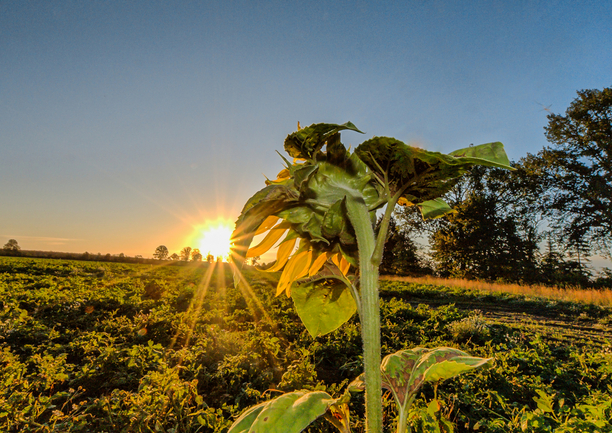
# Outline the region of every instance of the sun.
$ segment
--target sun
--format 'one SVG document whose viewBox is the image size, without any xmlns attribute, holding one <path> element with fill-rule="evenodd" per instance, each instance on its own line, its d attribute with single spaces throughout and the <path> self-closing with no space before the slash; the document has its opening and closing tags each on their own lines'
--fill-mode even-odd
<svg viewBox="0 0 612 433">
<path fill-rule="evenodd" d="M 223 220 L 205 222 L 203 227 L 198 230 L 200 232 L 195 241 L 204 259 L 209 255 L 212 255 L 217 261 L 220 257 L 222 261 L 227 261 L 230 254 L 230 240 L 233 230 L 233 223 Z"/>
</svg>

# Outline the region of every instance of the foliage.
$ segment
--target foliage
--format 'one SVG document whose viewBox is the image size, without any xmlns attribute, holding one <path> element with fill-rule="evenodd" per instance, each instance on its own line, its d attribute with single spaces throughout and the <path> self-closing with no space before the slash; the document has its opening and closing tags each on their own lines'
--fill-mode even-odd
<svg viewBox="0 0 612 433">
<path fill-rule="evenodd" d="M 180 259 L 183 261 L 189 261 L 191 254 L 192 248 L 190 247 L 185 247 L 181 250 L 180 255 Z"/>
<path fill-rule="evenodd" d="M 446 218 L 423 222 L 411 209 L 401 211 L 399 216 L 402 226 L 409 230 L 429 233 L 432 257 L 440 275 L 458 278 L 466 277 L 479 279 L 530 282 L 538 281 L 538 242 L 540 238 L 538 231 L 539 217 L 533 206 L 541 186 L 519 165 L 515 171 L 500 170 L 495 168 L 474 167 L 445 197 L 455 210 Z"/>
<path fill-rule="evenodd" d="M 549 114 L 546 136 L 552 146 L 544 148 L 532 162 L 532 168 L 544 177 L 549 189 L 541 202 L 543 212 L 551 217 L 557 229 L 571 247 L 585 240 L 599 246 L 598 250 L 609 256 L 612 246 L 612 216 L 609 211 L 612 207 L 612 88 L 605 88 L 601 90 L 582 90 L 577 92 L 578 96 L 567 109 L 565 115 Z"/>
<path fill-rule="evenodd" d="M 3 250 L 8 254 L 13 255 L 19 254 L 19 253 L 21 249 L 18 243 L 15 239 L 9 239 L 9 241 L 3 246 Z"/>
<path fill-rule="evenodd" d="M 397 224 L 396 220 L 392 217 L 390 221 L 382 259 L 380 267 L 380 273 L 390 275 L 408 275 L 417 276 L 432 272 L 423 261 L 418 252 L 418 247 L 405 230 Z M 378 232 L 382 217 L 377 222 L 376 232 Z"/>
<path fill-rule="evenodd" d="M 153 255 L 154 258 L 159 260 L 163 260 L 167 258 L 169 254 L 168 248 L 164 245 L 159 245 L 156 249 Z"/>
<path fill-rule="evenodd" d="M 191 251 L 191 260 L 196 262 L 201 261 L 202 261 L 203 257 L 199 249 L 196 248 Z"/>
<path fill-rule="evenodd" d="M 323 391 L 335 399 L 342 396 L 348 383 L 363 371 L 359 317 L 354 316 L 344 326 L 313 341 L 301 324 L 288 298 L 273 296 L 279 278 L 259 271 L 245 271 L 245 278 L 257 299 L 231 286 L 231 270 L 211 272 L 206 263 L 174 262 L 158 266 L 134 264 L 1 257 L 0 262 L 0 432 L 211 432 L 224 433 L 247 407 L 270 400 L 274 389 Z M 425 383 L 416 397 L 408 419 L 414 431 L 435 431 L 434 426 L 454 425 L 457 432 L 505 432 L 546 431 L 563 427 L 567 431 L 609 430 L 612 377 L 612 347 L 602 339 L 592 339 L 584 332 L 584 319 L 601 324 L 610 336 L 611 309 L 504 294 L 492 294 L 420 284 L 381 282 L 381 328 L 384 355 L 412 348 L 456 345 L 461 350 L 483 358 L 496 357 L 494 367 L 448 380 L 438 388 Z M 456 339 L 452 325 L 470 317 L 475 304 L 482 310 L 489 335 L 484 339 Z M 530 314 L 569 318 L 574 337 L 559 333 L 559 326 L 542 328 L 541 320 L 530 325 Z M 363 432 L 363 402 L 357 394 L 350 402 L 350 426 L 353 432 Z M 539 389 L 551 397 L 553 412 L 538 412 Z M 312 433 L 337 431 L 327 420 L 320 420 L 305 431 Z M 144 297 L 146 285 L 153 281 L 164 290 L 158 300 Z M 509 307 L 518 309 L 516 322 L 499 322 L 500 312 Z M 385 404 L 385 417 L 390 420 L 398 415 L 392 404 Z"/>
</svg>

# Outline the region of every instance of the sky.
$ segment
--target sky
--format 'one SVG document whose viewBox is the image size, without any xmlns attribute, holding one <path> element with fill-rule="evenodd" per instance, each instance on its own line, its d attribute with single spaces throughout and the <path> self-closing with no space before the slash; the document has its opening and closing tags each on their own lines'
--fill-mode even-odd
<svg viewBox="0 0 612 433">
<path fill-rule="evenodd" d="M 300 124 L 354 122 L 365 134 L 344 132 L 343 143 L 354 146 L 373 136 L 391 136 L 426 149 L 447 152 L 473 144 L 502 141 L 511 160 L 516 160 L 547 145 L 543 130 L 548 112 L 563 113 L 578 91 L 612 86 L 612 1 L 532 0 L 445 1 L 429 0 L 385 1 L 53 1 L 1 0 L 0 9 L 0 245 L 14 237 L 23 249 L 151 256 L 158 245 L 166 245 L 172 254 L 193 242 L 195 234 L 210 221 L 235 220 L 247 199 L 282 169 L 283 139 Z"/>
</svg>

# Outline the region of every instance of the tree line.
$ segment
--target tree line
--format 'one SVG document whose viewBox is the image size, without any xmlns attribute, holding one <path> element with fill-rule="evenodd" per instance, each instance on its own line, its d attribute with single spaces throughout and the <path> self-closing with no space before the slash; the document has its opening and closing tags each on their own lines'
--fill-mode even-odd
<svg viewBox="0 0 612 433">
<path fill-rule="evenodd" d="M 164 245 L 158 246 L 153 254 L 153 257 L 158 260 L 185 261 L 190 261 L 199 262 L 206 261 L 211 263 L 221 259 L 220 257 L 216 257 L 209 253 L 205 256 L 201 253 L 199 249 L 190 247 L 189 246 L 185 247 L 178 253 L 169 254 L 168 248 Z"/>
<path fill-rule="evenodd" d="M 543 284 L 612 287 L 612 271 L 606 267 L 596 275 L 589 265 L 589 258 L 597 254 L 612 260 L 612 87 L 601 90 L 581 90 L 564 114 L 549 114 L 545 134 L 550 145 L 513 163 L 514 171 L 475 166 L 444 198 L 455 210 L 445 218 L 423 221 L 415 206 L 404 208 L 395 214 L 395 222 L 387 243 L 382 272 L 410 274 L 436 273 L 442 276 Z M 428 243 L 427 254 L 418 254 L 416 242 L 419 237 Z"/>
</svg>

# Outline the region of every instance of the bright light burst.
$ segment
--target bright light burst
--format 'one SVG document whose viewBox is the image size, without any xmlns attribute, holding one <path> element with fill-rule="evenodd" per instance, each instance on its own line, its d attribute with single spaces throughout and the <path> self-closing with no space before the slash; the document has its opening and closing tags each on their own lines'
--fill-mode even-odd
<svg viewBox="0 0 612 433">
<path fill-rule="evenodd" d="M 203 227 L 199 229 L 199 233 L 196 237 L 195 242 L 204 258 L 205 259 L 209 254 L 215 257 L 215 259 L 220 258 L 224 261 L 227 261 L 230 254 L 230 239 L 234 228 L 233 223 L 226 220 L 218 220 L 205 223 Z"/>
</svg>

